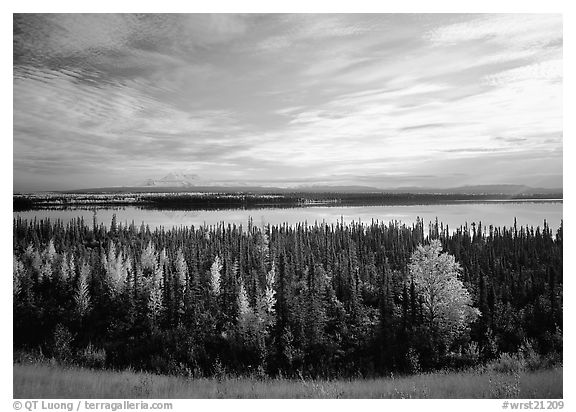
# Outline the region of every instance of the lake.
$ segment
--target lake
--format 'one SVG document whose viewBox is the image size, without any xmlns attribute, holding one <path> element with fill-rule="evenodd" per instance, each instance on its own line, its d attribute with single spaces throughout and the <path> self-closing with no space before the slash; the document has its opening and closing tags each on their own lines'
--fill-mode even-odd
<svg viewBox="0 0 576 412">
<path fill-rule="evenodd" d="M 237 209 L 202 210 L 168 210 L 146 209 L 133 206 L 97 208 L 97 221 L 108 226 L 112 220 L 112 216 L 116 214 L 118 223 L 128 224 L 133 221 L 137 226 L 143 222 L 153 228 L 162 226 L 168 228 L 184 225 L 189 226 L 214 225 L 222 222 L 246 226 L 251 217 L 255 225 L 307 222 L 309 224 L 316 222 L 336 223 L 342 219 L 346 224 L 352 221 L 369 223 L 373 220 L 382 222 L 397 221 L 411 225 L 418 217 L 427 223 L 436 219 L 454 229 L 466 223 L 481 222 L 485 226 L 512 226 L 516 217 L 518 226 L 542 226 L 545 218 L 552 230 L 556 230 L 561 223 L 563 206 L 561 200 L 534 201 L 505 201 L 459 202 L 446 204 L 364 206 L 315 206 L 287 208 Z M 87 224 L 92 224 L 93 213 L 91 209 L 69 208 L 67 209 L 48 209 L 13 212 L 14 217 L 19 216 L 26 219 L 42 218 L 59 219 L 65 223 L 82 216 Z"/>
</svg>

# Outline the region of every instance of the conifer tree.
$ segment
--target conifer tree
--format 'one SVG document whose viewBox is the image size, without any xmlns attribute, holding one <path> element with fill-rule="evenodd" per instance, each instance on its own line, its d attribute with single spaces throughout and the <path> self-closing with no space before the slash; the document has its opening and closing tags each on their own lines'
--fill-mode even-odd
<svg viewBox="0 0 576 412">
<path fill-rule="evenodd" d="M 210 282 L 212 292 L 217 296 L 220 294 L 221 282 L 221 275 L 222 265 L 219 256 L 216 256 L 210 270 L 211 277 Z"/>
<path fill-rule="evenodd" d="M 181 249 L 179 248 L 177 252 L 175 262 L 174 261 L 175 268 L 175 272 L 177 287 L 177 305 L 179 317 L 184 314 L 186 302 L 186 298 L 189 294 L 187 287 L 189 283 L 189 278 L 188 267 Z"/>
<path fill-rule="evenodd" d="M 163 271 L 161 266 L 157 264 L 153 273 L 152 277 L 149 281 L 148 310 L 148 314 L 152 324 L 155 324 L 159 317 L 161 316 L 163 308 L 163 289 L 164 285 L 163 278 Z"/>
<path fill-rule="evenodd" d="M 91 304 L 91 300 L 88 285 L 88 277 L 90 274 L 90 268 L 87 262 L 83 262 L 81 266 L 80 271 L 78 278 L 76 290 L 74 297 L 77 312 L 80 318 L 82 318 L 86 316 L 90 309 Z"/>
<path fill-rule="evenodd" d="M 22 281 L 25 274 L 24 264 L 17 258 L 15 254 L 13 254 L 13 296 L 16 297 L 20 293 L 22 286 Z"/>
<path fill-rule="evenodd" d="M 248 329 L 255 320 L 253 316 L 253 312 L 250 307 L 247 293 L 245 288 L 243 279 L 240 277 L 240 282 L 238 294 L 237 299 L 237 308 L 238 314 L 237 318 L 238 326 L 240 333 L 246 338 L 244 335 L 248 334 Z"/>
<path fill-rule="evenodd" d="M 276 281 L 276 268 L 275 263 L 273 260 L 270 271 L 266 274 L 266 288 L 264 294 L 264 301 L 266 312 L 269 316 L 273 316 L 275 314 L 276 296 L 275 298 L 276 292 L 274 288 L 274 285 Z"/>
<path fill-rule="evenodd" d="M 122 250 L 116 251 L 116 247 L 113 241 L 111 241 L 109 247 L 108 254 L 102 257 L 102 262 L 104 266 L 107 280 L 109 288 L 113 296 L 123 292 L 127 278 L 127 267 L 123 255 Z"/>
</svg>

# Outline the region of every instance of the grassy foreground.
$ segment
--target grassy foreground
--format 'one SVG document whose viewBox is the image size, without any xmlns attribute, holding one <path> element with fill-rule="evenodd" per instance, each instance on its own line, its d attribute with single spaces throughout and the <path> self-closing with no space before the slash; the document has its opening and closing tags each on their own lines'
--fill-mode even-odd
<svg viewBox="0 0 576 412">
<path fill-rule="evenodd" d="M 127 371 L 119 372 L 72 368 L 42 364 L 25 365 L 15 364 L 13 369 L 14 379 L 14 398 L 441 398 L 535 398 L 544 399 L 563 398 L 563 382 L 562 367 L 532 372 L 506 373 L 479 370 L 426 374 L 395 378 L 364 379 L 327 381 L 323 380 L 298 380 L 276 379 L 261 380 L 248 378 L 196 379 Z"/>
</svg>

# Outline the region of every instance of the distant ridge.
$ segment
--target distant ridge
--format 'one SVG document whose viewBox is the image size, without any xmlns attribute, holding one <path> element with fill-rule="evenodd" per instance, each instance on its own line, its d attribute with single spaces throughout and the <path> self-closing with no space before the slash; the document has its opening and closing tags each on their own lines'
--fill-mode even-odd
<svg viewBox="0 0 576 412">
<path fill-rule="evenodd" d="M 540 195 L 549 195 L 562 198 L 563 192 L 562 188 L 535 188 L 523 185 L 504 184 L 463 186 L 451 188 L 436 188 L 406 187 L 385 189 L 368 186 L 346 186 L 312 185 L 284 188 L 270 186 L 216 185 L 195 185 L 188 181 L 183 181 L 177 176 L 168 174 L 165 178 L 154 181 L 148 181 L 148 185 L 91 188 L 61 191 L 59 193 L 125 193 L 129 192 L 138 193 L 182 192 L 241 193 L 380 193 L 443 194 L 521 196 Z"/>
<path fill-rule="evenodd" d="M 347 193 L 351 194 L 370 193 L 413 194 L 447 194 L 482 195 L 524 196 L 549 194 L 562 197 L 563 188 L 536 188 L 525 185 L 511 184 L 497 184 L 467 185 L 449 188 L 428 188 L 416 186 L 411 186 L 391 188 L 386 188 L 362 185 L 301 184 L 297 186 L 281 187 L 258 185 L 235 181 L 217 181 L 201 178 L 198 174 L 185 170 L 173 171 L 158 179 L 148 179 L 129 186 L 121 186 L 77 189 L 61 191 L 61 193 L 123 193 L 127 192 L 142 193 L 149 192 L 153 193 L 166 192 L 254 193 L 308 193 Z"/>
<path fill-rule="evenodd" d="M 535 188 L 525 185 L 503 184 L 494 184 L 492 185 L 470 185 L 451 188 L 444 188 L 430 189 L 415 187 L 407 187 L 395 189 L 391 192 L 406 193 L 421 193 L 460 194 L 495 194 L 512 195 L 551 194 L 563 194 L 563 188 Z"/>
<path fill-rule="evenodd" d="M 190 174 L 178 172 L 172 172 L 159 179 L 148 179 L 143 182 L 137 186 L 146 187 L 191 187 L 199 183 L 199 179 L 198 175 L 194 174 Z"/>
</svg>

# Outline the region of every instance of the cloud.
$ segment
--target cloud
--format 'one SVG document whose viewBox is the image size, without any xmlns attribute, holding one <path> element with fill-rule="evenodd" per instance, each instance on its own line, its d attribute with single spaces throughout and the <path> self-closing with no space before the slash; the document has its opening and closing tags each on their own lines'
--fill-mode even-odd
<svg viewBox="0 0 576 412">
<path fill-rule="evenodd" d="M 152 98 L 146 88 L 136 82 L 90 84 L 77 80 L 83 74 L 70 70 L 62 71 L 38 70 L 30 69 L 20 71 L 14 82 L 15 169 L 27 168 L 46 174 L 69 173 L 73 171 L 94 172 L 94 168 L 121 169 L 142 162 L 156 163 L 160 156 L 173 162 L 209 159 L 220 159 L 236 150 L 245 149 L 245 145 L 230 138 L 230 134 L 240 129 L 230 112 L 211 110 L 182 111 L 169 104 Z"/>
<path fill-rule="evenodd" d="M 360 35 L 369 31 L 370 29 L 353 21 L 349 15 L 325 15 L 290 14 L 278 16 L 274 19 L 274 23 L 284 29 L 282 35 L 269 35 L 257 43 L 255 49 L 262 52 L 277 52 L 297 45 L 329 39 L 339 39 L 347 37 Z"/>
<path fill-rule="evenodd" d="M 556 45 L 558 41 L 562 39 L 562 16 L 558 14 L 499 14 L 497 15 L 485 15 L 473 19 L 466 18 L 466 21 L 447 25 L 436 28 L 426 34 L 427 39 L 438 46 L 450 45 L 457 45 L 464 42 L 483 41 L 523 48 L 544 47 L 550 45 Z"/>
<path fill-rule="evenodd" d="M 288 47 L 292 45 L 294 41 L 293 39 L 287 36 L 271 36 L 261 41 L 258 45 L 258 49 L 262 51 L 274 51 L 283 49 Z"/>
<path fill-rule="evenodd" d="M 408 126 L 400 128 L 400 131 L 408 131 L 424 129 L 430 129 L 443 128 L 449 125 L 445 123 L 429 123 L 427 124 L 420 124 Z"/>
<path fill-rule="evenodd" d="M 125 46 L 135 33 L 137 26 L 137 19 L 134 15 L 116 14 L 46 14 L 42 15 L 15 15 L 15 43 L 16 49 L 27 57 L 40 58 L 46 58 L 90 53 L 96 50 L 114 50 Z"/>
<path fill-rule="evenodd" d="M 236 40 L 249 30 L 251 17 L 245 15 L 223 14 L 95 14 L 43 14 L 41 15 L 15 15 L 16 45 L 21 54 L 29 54 L 35 57 L 52 57 L 78 55 L 84 58 L 97 58 L 102 53 L 113 52 L 127 48 L 133 48 L 145 50 L 162 50 L 178 54 L 188 53 L 197 48 Z"/>
<path fill-rule="evenodd" d="M 540 169 L 543 179 L 561 174 L 557 165 L 562 152 L 562 21 L 559 15 L 201 15 L 16 15 L 14 38 L 14 171 L 18 185 L 57 187 L 106 186 L 160 177 L 173 170 L 187 170 L 206 181 L 283 182 L 336 182 L 340 184 L 421 185 L 447 186 L 481 180 L 488 183 L 518 181 Z"/>
<path fill-rule="evenodd" d="M 556 59 L 539 62 L 493 74 L 486 77 L 487 82 L 494 86 L 498 86 L 527 81 L 537 81 L 558 82 L 562 82 L 562 60 Z"/>
</svg>

